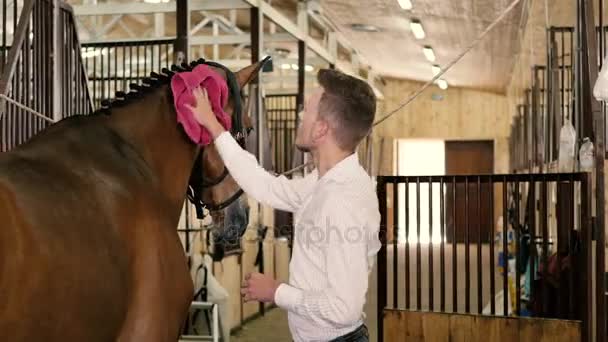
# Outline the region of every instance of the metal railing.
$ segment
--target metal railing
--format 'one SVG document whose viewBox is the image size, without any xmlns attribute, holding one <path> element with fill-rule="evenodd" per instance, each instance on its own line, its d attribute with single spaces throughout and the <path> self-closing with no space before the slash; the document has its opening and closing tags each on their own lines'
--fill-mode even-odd
<svg viewBox="0 0 608 342">
<path fill-rule="evenodd" d="M 297 108 L 296 106 L 297 94 L 291 95 L 268 95 L 264 98 L 270 136 L 271 152 L 273 157 L 274 171 L 277 173 L 282 173 L 293 168 L 293 158 L 295 150 L 295 141 L 297 125 Z"/>
<path fill-rule="evenodd" d="M 591 313 L 593 305 L 592 274 L 603 274 L 603 270 L 593 269 L 592 249 L 591 182 L 587 173 L 567 174 L 474 175 L 460 176 L 381 176 L 377 178 L 377 191 L 381 215 L 380 237 L 383 245 L 378 255 L 378 332 L 382 335 L 382 313 L 385 308 L 490 315 L 508 315 L 581 320 L 585 331 L 590 334 L 594 318 Z M 595 250 L 597 259 L 605 257 L 603 247 Z"/>
<path fill-rule="evenodd" d="M 576 39 L 574 27 L 552 27 L 547 30 L 547 66 L 533 66 L 532 71 L 532 87 L 524 95 L 521 106 L 526 114 L 522 115 L 519 107 L 516 115 L 524 118 L 514 122 L 511 129 L 511 143 L 519 145 L 510 147 L 513 152 L 519 151 L 526 154 L 526 158 L 512 154 L 516 159 L 511 165 L 513 170 L 529 169 L 534 166 L 538 166 L 555 161 L 558 156 L 559 134 L 561 127 L 567 118 L 571 121 L 576 131 L 577 137 L 577 149 L 584 137 L 590 136 L 592 129 L 593 121 L 589 113 L 582 113 L 577 107 L 575 92 L 576 87 L 575 44 Z M 601 30 L 596 27 L 596 37 L 598 44 L 598 50 L 597 63 L 601 67 L 608 48 L 608 25 Z M 516 142 L 517 131 L 524 129 L 522 125 L 529 129 L 541 127 L 539 134 L 532 135 L 533 140 L 528 140 L 522 145 L 522 141 Z M 603 103 L 602 112 L 607 115 L 607 106 Z M 548 105 L 539 107 L 540 102 Z M 603 128 L 608 133 L 608 126 Z M 537 151 L 533 156 L 528 154 Z"/>
<path fill-rule="evenodd" d="M 131 83 L 141 83 L 142 78 L 149 77 L 150 72 L 160 72 L 162 68 L 169 68 L 173 61 L 173 46 L 176 39 L 163 39 L 161 40 L 132 40 L 92 43 L 82 44 L 82 54 L 89 81 L 89 89 L 94 100 L 95 107 L 99 108 L 102 100 L 114 98 L 116 91 L 128 91 Z"/>
<path fill-rule="evenodd" d="M 62 3 L 58 10 L 56 37 L 54 27 L 55 8 L 52 0 L 25 0 L 18 21 L 11 37 L 6 31 L 2 33 L 3 44 L 10 42 L 10 47 L 3 45 L 8 51 L 3 65 L 0 86 L 0 152 L 7 151 L 24 142 L 54 122 L 71 115 L 91 113 L 92 109 L 90 98 L 86 86 L 86 79 L 79 51 L 79 44 L 74 22 L 72 8 Z M 3 26 L 8 23 L 3 16 Z"/>
</svg>

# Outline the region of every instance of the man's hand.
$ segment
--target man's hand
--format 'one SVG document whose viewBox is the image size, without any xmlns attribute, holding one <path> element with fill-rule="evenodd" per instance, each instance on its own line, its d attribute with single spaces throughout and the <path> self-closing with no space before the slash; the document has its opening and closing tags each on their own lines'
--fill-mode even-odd
<svg viewBox="0 0 608 342">
<path fill-rule="evenodd" d="M 194 107 L 187 104 L 186 103 L 186 107 L 192 111 L 197 122 L 208 130 L 214 139 L 226 130 L 223 127 L 219 122 L 213 112 L 208 96 L 206 89 L 198 87 L 193 90 L 193 94 L 196 102 Z"/>
<path fill-rule="evenodd" d="M 246 302 L 251 301 L 270 302 L 274 302 L 275 293 L 280 283 L 271 277 L 260 273 L 250 273 L 245 276 L 245 280 L 241 289 L 241 293 L 245 301 Z"/>
</svg>

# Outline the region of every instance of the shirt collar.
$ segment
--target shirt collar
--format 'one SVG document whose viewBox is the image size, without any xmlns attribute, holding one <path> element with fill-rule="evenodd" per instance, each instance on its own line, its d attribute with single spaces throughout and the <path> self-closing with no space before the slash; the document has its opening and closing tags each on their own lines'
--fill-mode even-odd
<svg viewBox="0 0 608 342">
<path fill-rule="evenodd" d="M 338 182 L 343 182 L 350 178 L 353 175 L 360 165 L 359 162 L 358 154 L 355 152 L 342 160 L 336 164 L 329 170 L 323 176 L 320 180 L 330 180 Z"/>
</svg>

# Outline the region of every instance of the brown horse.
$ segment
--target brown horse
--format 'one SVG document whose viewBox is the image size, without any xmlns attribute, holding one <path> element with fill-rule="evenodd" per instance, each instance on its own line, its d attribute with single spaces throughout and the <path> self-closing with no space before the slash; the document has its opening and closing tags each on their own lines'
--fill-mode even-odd
<svg viewBox="0 0 608 342">
<path fill-rule="evenodd" d="M 224 173 L 224 166 L 213 146 L 205 147 L 205 153 L 199 154 L 199 148 L 189 140 L 178 124 L 166 75 L 147 90 L 140 89 L 139 97 L 111 110 L 110 115 L 77 116 L 59 122 L 10 152 L 0 154 L 0 341 L 17 341 L 177 341 L 194 292 L 184 252 L 175 232 L 196 156 L 202 155 L 205 177 L 213 179 Z M 232 196 L 239 188 L 229 176 L 216 185 L 207 189 L 203 196 L 205 201 L 216 204 Z M 256 77 L 262 65 L 256 64 L 235 73 L 240 88 Z M 235 103 L 233 98 L 225 110 L 231 114 Z M 226 73 L 221 69 L 216 70 L 226 78 Z"/>
</svg>

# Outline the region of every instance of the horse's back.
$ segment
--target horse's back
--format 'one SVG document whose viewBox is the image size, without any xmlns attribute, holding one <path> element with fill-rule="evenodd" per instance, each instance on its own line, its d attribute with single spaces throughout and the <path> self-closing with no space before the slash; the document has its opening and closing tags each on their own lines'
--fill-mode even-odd
<svg viewBox="0 0 608 342">
<path fill-rule="evenodd" d="M 22 341 L 40 339 L 47 341 L 113 341 L 123 322 L 127 308 L 129 257 L 125 243 L 110 216 L 107 203 L 92 189 L 82 190 L 87 185 L 80 179 L 74 176 L 60 163 L 54 163 L 42 155 L 40 160 L 17 153 L 8 153 L 0 157 L 0 287 L 3 293 L 0 297 L 0 334 L 6 341 Z"/>
</svg>

